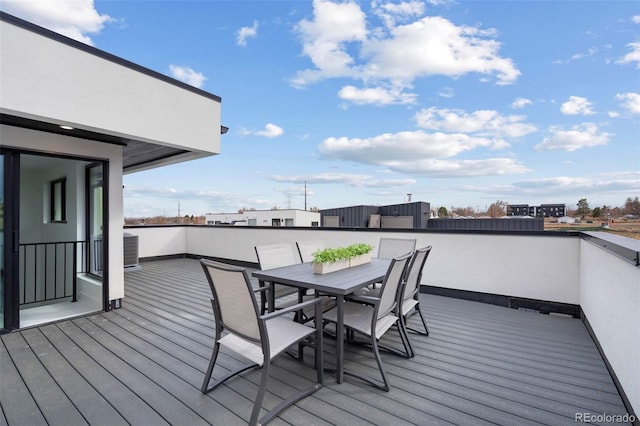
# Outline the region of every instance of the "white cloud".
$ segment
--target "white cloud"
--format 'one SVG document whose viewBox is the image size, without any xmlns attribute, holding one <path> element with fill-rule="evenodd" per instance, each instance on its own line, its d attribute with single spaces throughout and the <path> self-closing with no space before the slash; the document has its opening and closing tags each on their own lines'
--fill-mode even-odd
<svg viewBox="0 0 640 426">
<path fill-rule="evenodd" d="M 364 57 L 369 59 L 364 68 L 366 74 L 374 77 L 411 82 L 416 78 L 440 75 L 456 78 L 462 75 L 473 72 L 485 75 L 497 74 L 497 84 L 509 84 L 514 82 L 520 74 L 510 59 L 498 57 L 500 43 L 490 38 L 496 34 L 493 30 L 483 30 L 473 27 L 456 25 L 442 17 L 426 17 L 413 23 L 392 28 L 387 38 L 372 38 L 363 46 L 362 53 Z"/>
<path fill-rule="evenodd" d="M 455 96 L 455 93 L 453 88 L 449 87 L 444 87 L 438 92 L 438 96 L 445 98 L 451 98 Z"/>
<path fill-rule="evenodd" d="M 416 104 L 416 95 L 411 93 L 404 93 L 393 88 L 391 89 L 386 89 L 381 87 L 360 89 L 354 86 L 349 85 L 343 87 L 338 93 L 338 97 L 359 105 L 369 104 L 380 105 L 403 104 Z"/>
<path fill-rule="evenodd" d="M 636 24 L 640 24 L 640 15 L 634 15 L 632 18 L 632 22 Z"/>
<path fill-rule="evenodd" d="M 591 102 L 586 99 L 587 98 L 576 96 L 570 96 L 568 101 L 564 102 L 561 106 L 561 112 L 566 115 L 590 115 L 594 114 Z"/>
<path fill-rule="evenodd" d="M 518 98 L 517 98 L 512 102 L 511 107 L 514 109 L 520 109 L 532 104 L 531 100 L 524 98 L 520 97 Z"/>
<path fill-rule="evenodd" d="M 616 62 L 622 64 L 627 64 L 631 63 L 636 62 L 636 68 L 640 69 L 640 42 L 633 42 L 626 45 L 632 50 Z"/>
<path fill-rule="evenodd" d="M 385 188 L 407 186 L 417 183 L 415 179 L 408 178 L 404 179 L 377 179 L 373 176 L 366 174 L 332 173 L 321 173 L 318 174 L 299 176 L 274 175 L 270 178 L 278 182 L 301 183 L 305 182 L 308 184 L 344 184 L 353 187 Z"/>
<path fill-rule="evenodd" d="M 519 174 L 528 172 L 531 170 L 511 158 L 488 158 L 490 159 L 470 160 L 452 160 L 428 159 L 411 162 L 389 162 L 385 165 L 395 171 L 418 175 L 441 177 L 473 177 L 512 174 Z"/>
<path fill-rule="evenodd" d="M 627 109 L 630 113 L 635 114 L 640 114 L 640 93 L 633 93 L 629 92 L 631 93 L 616 94 L 616 98 L 622 102 L 622 106 Z"/>
<path fill-rule="evenodd" d="M 573 177 L 563 176 L 526 180 L 513 183 L 514 186 L 522 190 L 544 193 L 561 193 L 565 191 L 588 193 L 611 191 L 622 191 L 637 192 L 640 188 L 640 172 L 636 171 L 632 172 L 621 171 L 617 172 L 602 173 L 597 175 Z"/>
<path fill-rule="evenodd" d="M 423 15 L 425 10 L 425 3 L 414 1 L 395 3 L 379 3 L 374 1 L 372 4 L 374 14 L 378 16 L 382 20 L 386 27 L 393 27 L 399 22 L 405 22 L 414 17 L 418 17 Z"/>
<path fill-rule="evenodd" d="M 243 27 L 238 30 L 237 35 L 236 44 L 240 46 L 246 46 L 247 40 L 249 38 L 254 38 L 257 36 L 258 22 L 255 20 L 252 27 Z"/>
<path fill-rule="evenodd" d="M 481 110 L 470 113 L 461 110 L 453 109 L 439 109 L 432 107 L 417 112 L 414 118 L 419 126 L 426 129 L 438 130 L 447 132 L 476 133 L 481 136 L 487 136 L 517 138 L 532 133 L 536 131 L 536 127 L 523 121 L 526 117 L 517 115 L 504 116 L 494 110 Z"/>
<path fill-rule="evenodd" d="M 529 199 L 537 199 L 549 201 L 550 193 L 558 202 L 564 202 L 556 199 L 559 197 L 575 202 L 586 196 L 591 203 L 595 200 L 609 204 L 617 202 L 605 200 L 614 200 L 619 196 L 620 205 L 631 194 L 640 192 L 640 172 L 636 171 L 631 172 L 621 171 L 582 176 L 557 176 L 517 181 L 510 184 L 489 186 L 467 186 L 455 189 L 478 193 L 487 193 L 494 197 L 516 200 Z"/>
<path fill-rule="evenodd" d="M 451 158 L 477 149 L 502 147 L 500 143 L 488 138 L 475 137 L 463 134 L 428 133 L 423 131 L 406 131 L 393 134 L 384 134 L 365 139 L 338 137 L 327 138 L 318 147 L 320 154 L 327 158 L 337 159 L 387 167 L 393 171 L 412 174 L 446 176 L 474 176 L 524 172 L 528 170 L 511 158 L 492 158 L 477 160 L 455 160 Z"/>
<path fill-rule="evenodd" d="M 180 66 L 171 64 L 169 66 L 171 74 L 176 79 L 193 86 L 199 88 L 201 88 L 207 79 L 202 73 L 194 71 L 194 70 L 188 67 Z"/>
<path fill-rule="evenodd" d="M 95 8 L 93 0 L 60 0 L 56 1 L 46 0 L 31 0 L 27 1 L 3 0 L 3 11 L 9 13 L 86 44 L 93 45 L 90 34 L 97 34 L 104 28 L 105 24 L 116 21 L 108 15 L 99 13 Z"/>
<path fill-rule="evenodd" d="M 270 138 L 274 138 L 280 136 L 284 133 L 284 130 L 280 127 L 272 123 L 267 123 L 264 129 L 262 130 L 253 131 L 245 129 L 239 129 L 240 134 L 245 135 L 253 135 Z"/>
<path fill-rule="evenodd" d="M 544 138 L 542 142 L 535 147 L 536 150 L 560 150 L 570 152 L 578 150 L 578 149 L 608 144 L 611 135 L 605 132 L 600 132 L 597 126 L 592 123 L 583 123 L 582 125 L 576 126 L 569 130 L 565 130 L 555 127 L 550 128 L 551 136 Z"/>
<path fill-rule="evenodd" d="M 373 14 L 382 20 L 382 26 L 377 26 L 366 17 L 359 4 L 354 2 L 336 3 L 325 0 L 314 0 L 314 20 L 301 20 L 296 27 L 303 45 L 303 54 L 309 57 L 315 68 L 298 71 L 291 84 L 298 88 L 329 78 L 349 78 L 363 82 L 363 91 L 381 86 L 388 92 L 401 93 L 412 86 L 415 79 L 438 75 L 456 78 L 469 73 L 478 73 L 484 76 L 495 76 L 498 85 L 513 83 L 521 75 L 511 59 L 501 57 L 498 52 L 501 44 L 494 39 L 497 32 L 464 25 L 458 26 L 443 17 L 428 17 L 418 18 L 424 11 L 418 2 L 405 2 L 396 4 L 372 2 Z M 397 98 L 391 97 L 389 102 L 397 102 Z"/>
<path fill-rule="evenodd" d="M 346 44 L 350 42 L 363 41 L 367 35 L 365 17 L 358 4 L 352 3 L 337 4 L 329 1 L 314 0 L 314 21 L 304 19 L 297 24 L 296 29 L 301 37 L 303 45 L 303 53 L 308 56 L 317 69 L 300 71 L 297 76 L 291 83 L 295 86 L 303 86 L 326 78 L 350 76 L 357 76 L 352 67 L 354 61 L 346 51 Z"/>
</svg>

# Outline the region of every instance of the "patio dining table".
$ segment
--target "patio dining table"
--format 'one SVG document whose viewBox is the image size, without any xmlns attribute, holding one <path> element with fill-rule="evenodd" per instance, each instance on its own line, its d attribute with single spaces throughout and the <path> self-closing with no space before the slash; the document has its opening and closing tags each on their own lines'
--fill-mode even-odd
<svg viewBox="0 0 640 426">
<path fill-rule="evenodd" d="M 270 285 L 279 284 L 291 286 L 301 289 L 310 289 L 315 291 L 316 295 L 321 294 L 335 297 L 337 306 L 336 343 L 336 369 L 337 383 L 342 383 L 344 372 L 343 364 L 344 352 L 344 345 L 343 306 L 345 297 L 357 290 L 371 284 L 382 281 L 390 264 L 390 259 L 372 258 L 371 262 L 325 274 L 314 273 L 313 263 L 305 263 L 266 270 L 256 271 L 251 274 L 260 281 L 261 286 L 268 282 Z M 273 310 L 273 306 L 270 301 L 268 310 Z"/>
</svg>

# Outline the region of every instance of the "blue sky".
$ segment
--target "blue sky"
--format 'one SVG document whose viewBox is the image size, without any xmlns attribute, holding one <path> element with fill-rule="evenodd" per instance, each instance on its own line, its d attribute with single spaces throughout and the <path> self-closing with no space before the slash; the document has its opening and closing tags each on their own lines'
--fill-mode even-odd
<svg viewBox="0 0 640 426">
<path fill-rule="evenodd" d="M 272 1 L 2 1 L 3 10 L 159 72 L 164 73 L 222 97 L 222 123 L 231 129 L 222 138 L 222 152 L 218 156 L 124 176 L 126 216 L 176 215 L 179 202 L 182 215 L 236 211 L 240 208 L 304 208 L 304 186 L 306 181 L 308 207 L 329 208 L 361 204 L 382 205 L 413 201 L 429 201 L 432 207 L 470 207 L 481 211 L 497 200 L 515 204 L 565 203 L 574 209 L 578 200 L 585 197 L 591 206 L 622 206 L 627 197 L 640 196 L 640 1 L 450 1 L 444 0 L 396 2 Z"/>
</svg>

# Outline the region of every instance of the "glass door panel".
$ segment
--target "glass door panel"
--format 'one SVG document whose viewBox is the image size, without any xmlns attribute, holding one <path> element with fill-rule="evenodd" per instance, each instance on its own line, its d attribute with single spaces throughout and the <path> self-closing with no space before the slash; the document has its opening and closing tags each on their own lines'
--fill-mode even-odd
<svg viewBox="0 0 640 426">
<path fill-rule="evenodd" d="M 89 264 L 88 270 L 92 275 L 103 276 L 104 248 L 103 223 L 103 201 L 104 197 L 103 182 L 103 164 L 97 164 L 89 167 L 88 170 L 88 224 L 87 234 L 89 245 Z"/>
</svg>

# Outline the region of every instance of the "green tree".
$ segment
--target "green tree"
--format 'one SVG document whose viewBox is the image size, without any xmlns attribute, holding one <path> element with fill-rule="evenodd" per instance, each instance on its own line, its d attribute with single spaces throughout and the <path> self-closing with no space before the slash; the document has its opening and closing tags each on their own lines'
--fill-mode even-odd
<svg viewBox="0 0 640 426">
<path fill-rule="evenodd" d="M 578 201 L 577 205 L 577 209 L 575 213 L 575 215 L 580 217 L 583 218 L 591 214 L 591 210 L 588 203 L 586 198 L 583 198 Z"/>
<path fill-rule="evenodd" d="M 448 217 L 448 212 L 446 208 L 446 207 L 443 206 L 438 209 L 438 217 L 444 218 L 442 217 Z"/>
<path fill-rule="evenodd" d="M 599 207 L 595 207 L 592 212 L 592 217 L 597 218 L 601 217 L 602 215 L 602 209 Z"/>
</svg>

